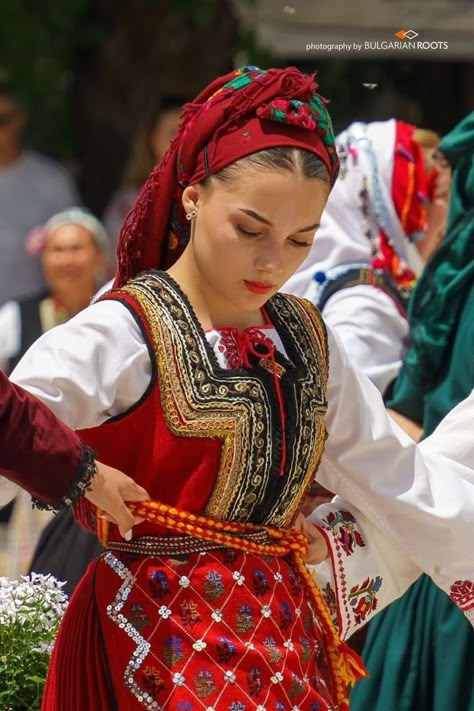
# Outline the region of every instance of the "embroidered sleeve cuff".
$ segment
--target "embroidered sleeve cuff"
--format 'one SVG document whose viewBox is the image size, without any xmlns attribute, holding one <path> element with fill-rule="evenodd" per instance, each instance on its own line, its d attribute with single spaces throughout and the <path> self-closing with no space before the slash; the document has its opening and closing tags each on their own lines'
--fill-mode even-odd
<svg viewBox="0 0 474 711">
<path fill-rule="evenodd" d="M 95 458 L 95 453 L 85 444 L 81 443 L 81 453 L 76 476 L 68 490 L 61 498 L 53 502 L 46 503 L 36 498 L 32 498 L 33 506 L 38 509 L 52 511 L 56 512 L 74 504 L 89 488 L 92 480 L 97 470 Z"/>
<path fill-rule="evenodd" d="M 326 539 L 330 553 L 329 560 L 312 568 L 315 579 L 323 593 L 341 637 L 346 639 L 363 626 L 378 612 L 403 593 L 421 572 L 399 551 L 384 541 L 382 535 L 371 526 L 359 512 L 354 513 L 349 507 L 342 508 L 340 501 L 321 506 L 308 518 L 317 526 Z"/>
</svg>

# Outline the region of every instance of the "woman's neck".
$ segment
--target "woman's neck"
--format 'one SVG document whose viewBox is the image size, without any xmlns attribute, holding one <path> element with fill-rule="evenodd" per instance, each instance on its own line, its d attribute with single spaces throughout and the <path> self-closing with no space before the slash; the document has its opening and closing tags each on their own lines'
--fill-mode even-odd
<svg viewBox="0 0 474 711">
<path fill-rule="evenodd" d="M 178 284 L 189 300 L 201 325 L 204 330 L 209 330 L 232 327 L 241 330 L 253 326 L 258 327 L 266 324 L 265 316 L 262 310 L 248 312 L 240 310 L 207 287 L 205 281 L 200 275 L 193 264 L 189 264 L 185 253 L 167 272 Z"/>
</svg>

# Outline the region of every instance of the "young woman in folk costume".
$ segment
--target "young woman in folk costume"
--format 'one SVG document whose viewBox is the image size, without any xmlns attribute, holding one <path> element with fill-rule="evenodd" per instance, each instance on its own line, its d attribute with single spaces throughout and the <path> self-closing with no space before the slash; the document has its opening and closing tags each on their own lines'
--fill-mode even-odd
<svg viewBox="0 0 474 711">
<path fill-rule="evenodd" d="M 353 362 L 361 368 L 383 394 L 398 374 L 405 353 L 408 330 L 406 307 L 412 285 L 421 272 L 429 249 L 433 249 L 446 213 L 446 198 L 438 195 L 440 178 L 430 157 L 428 147 L 422 149 L 420 142 L 426 143 L 426 134 L 434 141 L 436 134 L 419 130 L 401 121 L 393 119 L 384 122 L 354 123 L 336 137 L 336 145 L 341 162 L 339 177 L 323 213 L 321 225 L 307 259 L 283 287 L 282 291 L 307 298 L 318 306 L 326 321 L 340 336 Z"/>
<path fill-rule="evenodd" d="M 70 603 L 55 647 L 43 705 L 45 709 L 289 710 L 346 709 L 348 687 L 362 672 L 357 659 L 341 640 L 405 590 L 426 569 L 445 590 L 471 570 L 466 530 L 472 531 L 474 505 L 466 477 L 458 477 L 447 493 L 435 465 L 386 415 L 378 391 L 350 365 L 341 347 L 310 302 L 276 293 L 306 256 L 338 166 L 330 121 L 313 79 L 295 69 L 263 71 L 251 66 L 216 80 L 185 108 L 180 131 L 161 164 L 152 173 L 124 225 L 119 246 L 116 289 L 63 326 L 43 337 L 25 356 L 12 376 L 47 402 L 111 466 L 119 464 L 148 490 L 154 502 L 132 509 L 147 520 L 134 527 L 132 541 L 125 542 L 92 507 L 80 503 L 75 510 L 85 526 L 98 533 L 108 550 L 88 571 Z M 340 500 L 320 508 L 307 522 L 298 513 L 306 491 L 316 474 L 332 491 L 346 490 L 366 515 Z M 330 557 L 316 569 L 316 586 L 303 561 L 323 561 L 329 549 Z M 440 540 L 435 548 L 420 534 L 427 529 Z M 451 496 L 469 511 L 458 518 Z M 423 502 L 429 488 L 431 506 Z"/>
</svg>

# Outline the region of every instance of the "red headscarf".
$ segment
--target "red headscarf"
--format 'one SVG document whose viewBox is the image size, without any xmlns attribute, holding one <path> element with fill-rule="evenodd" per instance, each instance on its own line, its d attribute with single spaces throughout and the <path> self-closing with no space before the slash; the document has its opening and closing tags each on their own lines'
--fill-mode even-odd
<svg viewBox="0 0 474 711">
<path fill-rule="evenodd" d="M 414 138 L 415 127 L 402 121 L 397 121 L 394 154 L 394 164 L 392 176 L 392 199 L 404 233 L 410 242 L 424 236 L 426 223 L 427 178 L 424 163 L 424 157 L 420 146 Z M 389 270 L 400 287 L 411 286 L 415 283 L 416 277 L 412 270 L 400 259 L 386 234 L 382 230 L 380 235 L 381 257 L 374 260 L 375 265 Z"/>
<path fill-rule="evenodd" d="M 184 107 L 179 131 L 163 159 L 154 169 L 141 191 L 121 230 L 117 254 L 118 268 L 114 286 L 120 287 L 136 274 L 151 268 L 167 268 L 180 256 L 189 238 L 189 224 L 186 220 L 181 200 L 183 190 L 188 185 L 197 183 L 235 161 L 255 152 L 278 146 L 295 146 L 317 154 L 327 167 L 332 183 L 336 180 L 339 165 L 330 118 L 313 76 L 305 75 L 295 68 L 262 70 L 255 67 L 244 67 L 216 80 L 200 93 L 194 101 Z"/>
</svg>

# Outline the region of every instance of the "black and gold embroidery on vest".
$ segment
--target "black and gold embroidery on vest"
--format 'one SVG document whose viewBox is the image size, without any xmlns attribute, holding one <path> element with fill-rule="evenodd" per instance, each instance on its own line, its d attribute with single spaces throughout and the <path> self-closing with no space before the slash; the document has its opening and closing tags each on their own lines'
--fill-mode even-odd
<svg viewBox="0 0 474 711">
<path fill-rule="evenodd" d="M 287 526 L 296 514 L 306 490 L 313 480 L 323 453 L 325 437 L 326 390 L 328 371 L 327 339 L 324 325 L 318 311 L 307 301 L 281 294 L 276 295 L 266 303 L 266 311 L 284 346 L 287 355 L 276 354 L 277 372 L 284 403 L 287 459 L 283 475 L 279 474 L 282 446 L 282 424 L 272 367 L 266 367 L 264 357 L 252 356 L 251 367 L 226 370 L 220 366 L 188 299 L 174 280 L 165 272 L 151 271 L 142 274 L 122 289 L 140 303 L 152 333 L 160 391 L 167 425 L 176 436 L 222 439 L 222 454 L 213 492 L 206 507 L 206 515 L 221 519 Z"/>
</svg>

